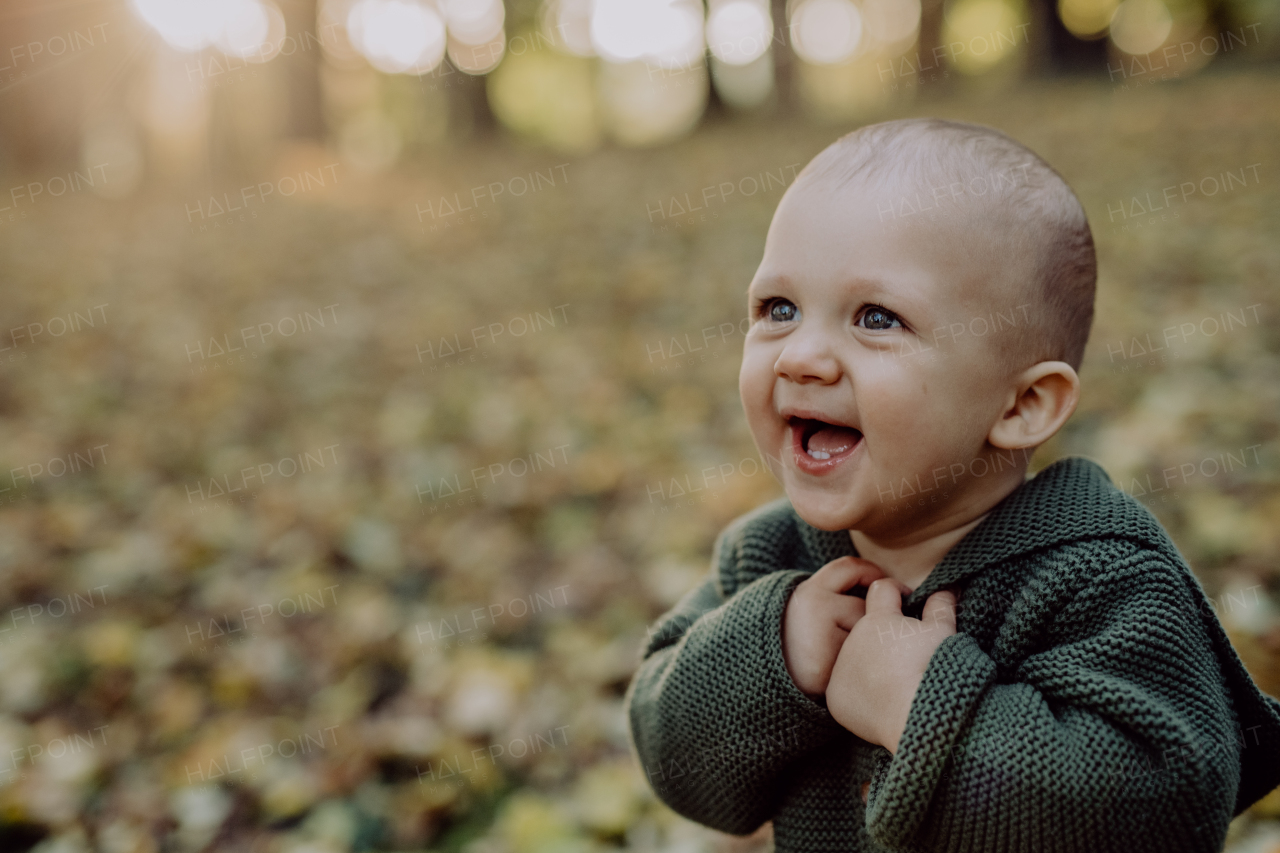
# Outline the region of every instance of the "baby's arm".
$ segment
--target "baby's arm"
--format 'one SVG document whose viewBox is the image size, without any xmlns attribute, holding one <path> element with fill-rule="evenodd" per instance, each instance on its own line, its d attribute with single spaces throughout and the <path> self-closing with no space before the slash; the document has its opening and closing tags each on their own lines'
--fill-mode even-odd
<svg viewBox="0 0 1280 853">
<path fill-rule="evenodd" d="M 712 575 L 659 621 L 626 697 L 633 741 L 645 773 L 660 798 L 675 811 L 702 824 L 733 834 L 748 834 L 773 817 L 782 789 L 782 771 L 800 756 L 825 743 L 841 730 L 826 710 L 796 687 L 784 661 L 781 638 L 784 611 L 793 589 L 810 575 L 797 571 L 776 572 L 754 580 L 726 599 L 719 575 L 732 569 L 734 543 L 732 528 L 716 542 Z"/>
<path fill-rule="evenodd" d="M 947 637 L 934 653 L 915 694 L 895 755 L 881 753 L 869 791 L 865 825 L 874 840 L 893 851 L 1117 851 L 1123 853 L 1220 850 L 1235 804 L 1241 757 L 1232 712 L 1212 645 L 1182 570 L 1151 554 L 1114 565 L 1099 566 L 1081 590 L 1056 605 L 1046 649 L 1013 666 L 1001 667 L 965 633 Z"/>
</svg>

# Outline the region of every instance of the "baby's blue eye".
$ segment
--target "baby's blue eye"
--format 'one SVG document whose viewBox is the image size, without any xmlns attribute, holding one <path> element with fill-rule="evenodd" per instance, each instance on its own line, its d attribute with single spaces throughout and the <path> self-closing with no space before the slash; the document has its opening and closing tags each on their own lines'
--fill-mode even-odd
<svg viewBox="0 0 1280 853">
<path fill-rule="evenodd" d="M 882 330 L 902 326 L 901 321 L 894 313 L 878 306 L 871 306 L 861 314 L 859 325 L 872 330 Z"/>
<path fill-rule="evenodd" d="M 764 318 L 772 322 L 788 322 L 794 320 L 798 315 L 798 310 L 794 304 L 784 299 L 778 298 L 773 298 L 764 301 L 761 306 Z"/>
</svg>

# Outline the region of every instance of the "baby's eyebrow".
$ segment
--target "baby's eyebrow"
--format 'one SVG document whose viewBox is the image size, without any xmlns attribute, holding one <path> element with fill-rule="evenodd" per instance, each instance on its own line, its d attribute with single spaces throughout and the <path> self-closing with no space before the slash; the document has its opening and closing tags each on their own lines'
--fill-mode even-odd
<svg viewBox="0 0 1280 853">
<path fill-rule="evenodd" d="M 748 285 L 748 294 L 755 290 L 764 290 L 790 286 L 791 282 L 790 278 L 782 274 L 755 279 Z"/>
<path fill-rule="evenodd" d="M 870 289 L 873 294 L 879 293 L 889 295 L 898 295 L 900 290 L 891 286 L 881 279 L 871 278 L 860 276 L 854 276 L 845 280 L 846 286 L 853 287 L 865 287 Z"/>
<path fill-rule="evenodd" d="M 891 283 L 885 280 L 855 276 L 846 280 L 845 285 L 850 288 L 864 288 L 863 297 L 869 301 L 882 301 L 886 303 L 884 307 L 892 309 L 897 313 L 907 313 L 920 317 L 929 315 L 930 302 L 908 284 L 900 282 Z"/>
</svg>

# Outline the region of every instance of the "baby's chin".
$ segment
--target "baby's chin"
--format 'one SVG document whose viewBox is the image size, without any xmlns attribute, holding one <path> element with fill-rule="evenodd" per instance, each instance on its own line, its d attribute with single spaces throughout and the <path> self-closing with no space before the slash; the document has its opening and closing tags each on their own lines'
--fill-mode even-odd
<svg viewBox="0 0 1280 853">
<path fill-rule="evenodd" d="M 837 531 L 855 528 L 863 513 L 858 512 L 851 500 L 846 497 L 835 497 L 815 495 L 811 493 L 799 494 L 788 491 L 788 498 L 799 517 L 811 526 L 824 531 Z"/>
</svg>

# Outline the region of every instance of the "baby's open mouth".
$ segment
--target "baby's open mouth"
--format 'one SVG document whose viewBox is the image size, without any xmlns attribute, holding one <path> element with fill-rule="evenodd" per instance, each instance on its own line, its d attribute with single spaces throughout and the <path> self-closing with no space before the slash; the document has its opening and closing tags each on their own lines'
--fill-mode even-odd
<svg viewBox="0 0 1280 853">
<path fill-rule="evenodd" d="M 851 427 L 833 424 L 814 419 L 792 418 L 790 423 L 792 430 L 799 430 L 800 446 L 812 459 L 823 460 L 830 459 L 848 452 L 862 439 L 862 432 Z"/>
</svg>

